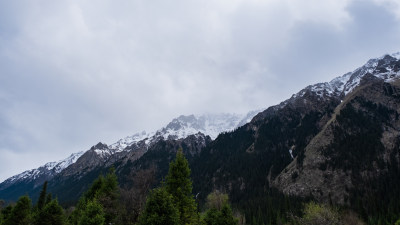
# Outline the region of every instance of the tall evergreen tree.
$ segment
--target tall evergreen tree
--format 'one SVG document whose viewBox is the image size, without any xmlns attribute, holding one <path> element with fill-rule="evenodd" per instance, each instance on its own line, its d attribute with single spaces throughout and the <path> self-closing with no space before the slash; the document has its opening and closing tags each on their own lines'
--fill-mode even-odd
<svg viewBox="0 0 400 225">
<path fill-rule="evenodd" d="M 197 213 L 197 209 L 195 201 L 193 197 L 192 190 L 192 182 L 190 176 L 191 171 L 189 167 L 189 163 L 183 154 L 182 149 L 179 149 L 176 155 L 175 161 L 171 162 L 169 167 L 169 171 L 166 180 L 166 188 L 167 192 L 171 194 L 179 212 L 180 220 L 180 224 L 184 225 L 187 224 L 194 224 L 198 222 L 199 218 Z"/>
<path fill-rule="evenodd" d="M 179 213 L 177 209 L 174 204 L 172 195 L 167 192 L 164 187 L 162 187 L 153 190 L 150 194 L 147 200 L 145 208 L 143 212 L 139 218 L 139 225 L 179 225 Z"/>
<path fill-rule="evenodd" d="M 40 194 L 37 204 L 37 208 L 40 210 L 42 210 L 44 207 L 46 203 L 47 191 L 47 186 L 48 182 L 46 180 L 44 183 L 41 191 Z"/>
<path fill-rule="evenodd" d="M 97 194 L 96 198 L 98 201 L 102 206 L 105 216 L 105 224 L 107 224 L 114 223 L 119 211 L 119 191 L 117 177 L 115 173 L 115 169 L 113 168 L 112 167 L 104 179 L 104 181 L 98 193 Z"/>
<path fill-rule="evenodd" d="M 39 213 L 37 219 L 38 220 L 34 223 L 37 225 L 62 225 L 66 224 L 64 214 L 62 207 L 59 205 L 57 199 L 53 200 L 47 204 L 45 206 Z"/>
<path fill-rule="evenodd" d="M 70 216 L 68 221 L 72 224 L 77 225 L 81 219 L 90 202 L 94 202 L 101 206 L 103 215 L 105 219 L 104 223 L 107 224 L 114 223 L 119 211 L 119 206 L 118 202 L 119 198 L 119 191 L 117 177 L 113 168 L 111 168 L 109 172 L 105 177 L 101 175 L 95 180 L 89 189 L 81 198 L 78 203 L 76 208 Z"/>
<path fill-rule="evenodd" d="M 32 222 L 32 216 L 31 214 L 32 210 L 32 206 L 31 199 L 27 196 L 24 196 L 20 197 L 16 204 L 13 208 L 10 215 L 9 216 L 5 222 L 4 225 L 30 225 Z"/>
</svg>

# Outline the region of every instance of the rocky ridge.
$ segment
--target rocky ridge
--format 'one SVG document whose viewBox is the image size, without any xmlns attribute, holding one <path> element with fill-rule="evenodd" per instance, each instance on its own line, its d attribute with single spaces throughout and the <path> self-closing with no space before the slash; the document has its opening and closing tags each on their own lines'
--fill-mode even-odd
<svg viewBox="0 0 400 225">
<path fill-rule="evenodd" d="M 22 182 L 34 182 L 38 185 L 45 180 L 49 180 L 57 174 L 63 172 L 68 175 L 78 172 L 81 170 L 87 170 L 102 165 L 109 165 L 127 155 L 135 155 L 135 157 L 140 157 L 153 144 L 161 140 L 174 140 L 183 139 L 191 135 L 202 133 L 210 136 L 213 140 L 217 137 L 219 133 L 232 130 L 250 121 L 253 116 L 262 110 L 254 110 L 245 115 L 224 113 L 226 114 L 215 114 L 193 115 L 186 116 L 182 115 L 174 119 L 166 126 L 154 132 L 148 132 L 144 131 L 121 139 L 114 144 L 108 145 L 101 142 L 91 147 L 89 150 L 75 153 L 65 159 L 55 162 L 50 162 L 38 168 L 26 171 L 20 174 L 11 177 L 0 184 L 0 191 L 10 186 L 15 183 Z M 132 151 L 137 151 L 134 153 L 129 153 Z"/>
</svg>

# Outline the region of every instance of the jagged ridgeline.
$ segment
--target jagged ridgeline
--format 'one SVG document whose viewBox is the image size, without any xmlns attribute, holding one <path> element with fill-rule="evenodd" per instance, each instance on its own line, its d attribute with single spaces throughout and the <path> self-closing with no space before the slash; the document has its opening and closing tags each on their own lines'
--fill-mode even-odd
<svg viewBox="0 0 400 225">
<path fill-rule="evenodd" d="M 175 143 L 175 141 L 182 142 L 185 148 L 187 146 L 198 152 L 209 142 L 217 137 L 220 132 L 231 130 L 248 122 L 260 111 L 252 111 L 247 114 L 213 114 L 182 116 L 174 119 L 166 126 L 154 132 L 143 132 L 123 138 L 111 145 L 107 145 L 103 143 L 99 143 L 95 145 L 88 150 L 73 154 L 69 157 L 63 160 L 56 162 L 52 162 L 38 168 L 30 170 L 14 176 L 6 180 L 0 184 L 0 198 L 9 201 L 16 201 L 22 195 L 27 193 L 35 198 L 38 193 L 43 182 L 47 180 L 53 182 L 49 182 L 50 188 L 54 185 L 56 190 L 60 190 L 60 197 L 65 196 L 64 200 L 75 201 L 78 197 L 99 174 L 115 163 L 128 168 L 132 163 L 139 159 L 147 152 L 151 149 L 159 149 L 163 143 Z M 192 144 L 197 146 L 190 147 Z"/>
<path fill-rule="evenodd" d="M 288 214 L 298 215 L 303 203 L 311 199 L 323 203 L 336 205 L 354 210 L 369 224 L 393 224 L 400 216 L 400 123 L 400 54 L 393 54 L 370 60 L 361 67 L 329 82 L 310 85 L 280 104 L 269 108 L 255 115 L 255 113 L 233 119 L 221 119 L 231 114 L 222 115 L 216 119 L 194 117 L 179 117 L 166 127 L 151 134 L 144 133 L 125 138 L 110 146 L 100 143 L 84 153 L 75 161 L 59 172 L 47 177 L 49 181 L 48 189 L 59 198 L 60 203 L 72 205 L 100 173 L 105 173 L 112 165 L 116 170 L 120 185 L 125 188 L 133 187 L 141 182 L 141 171 L 148 171 L 154 179 L 153 185 L 158 183 L 167 175 L 169 163 L 175 156 L 177 149 L 182 148 L 192 170 L 193 191 L 201 208 L 208 194 L 215 190 L 228 194 L 234 208 L 245 214 L 247 224 L 276 224 L 287 221 Z M 17 196 L 27 193 L 34 195 L 41 191 L 34 185 L 44 183 L 31 178 L 30 182 L 14 183 L 10 179 L 0 184 L 0 199 L 11 195 L 14 200 Z M 231 123 L 221 123 L 217 121 L 231 121 Z"/>
</svg>

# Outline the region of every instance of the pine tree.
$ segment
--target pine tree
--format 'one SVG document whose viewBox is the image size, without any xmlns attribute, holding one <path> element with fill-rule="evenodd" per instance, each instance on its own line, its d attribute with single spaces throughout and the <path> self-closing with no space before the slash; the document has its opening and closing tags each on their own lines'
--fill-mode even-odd
<svg viewBox="0 0 400 225">
<path fill-rule="evenodd" d="M 145 208 L 143 212 L 139 218 L 139 225 L 179 225 L 179 213 L 177 209 L 174 204 L 172 195 L 168 193 L 164 187 L 157 188 L 152 190 L 147 200 Z"/>
<path fill-rule="evenodd" d="M 47 186 L 48 182 L 46 180 L 44 183 L 41 191 L 40 194 L 37 204 L 37 208 L 40 210 L 43 209 L 46 203 L 47 191 Z"/>
<path fill-rule="evenodd" d="M 85 209 L 82 213 L 82 215 L 79 221 L 79 225 L 103 225 L 105 221 L 104 213 L 102 207 L 98 202 L 94 200 L 95 201 L 89 201 L 86 205 Z"/>
<path fill-rule="evenodd" d="M 176 155 L 175 161 L 171 162 L 169 167 L 169 171 L 166 180 L 166 188 L 167 192 L 171 194 L 179 212 L 180 220 L 180 224 L 184 225 L 187 224 L 193 224 L 197 223 L 199 217 L 198 217 L 196 204 L 192 192 L 192 182 L 190 178 L 190 173 L 191 173 L 187 159 L 183 155 L 182 149 L 179 149 Z"/>
<path fill-rule="evenodd" d="M 41 225 L 64 225 L 65 223 L 64 213 L 62 207 L 59 205 L 57 200 L 56 199 L 51 201 L 47 204 L 45 206 L 39 213 L 37 222 L 34 224 Z"/>
<path fill-rule="evenodd" d="M 77 225 L 81 219 L 83 215 L 83 211 L 85 211 L 89 202 L 95 202 L 101 206 L 103 215 L 105 219 L 104 223 L 107 224 L 114 223 L 119 211 L 119 206 L 118 202 L 119 198 L 119 191 L 117 177 L 113 168 L 111 168 L 109 172 L 105 177 L 101 175 L 95 180 L 89 189 L 81 198 L 78 203 L 76 209 L 72 213 L 69 218 L 69 222 L 74 225 Z"/>
<path fill-rule="evenodd" d="M 16 204 L 13 208 L 11 212 L 11 213 L 7 219 L 4 224 L 7 225 L 30 225 L 32 221 L 32 216 L 31 214 L 32 210 L 32 206 L 31 199 L 27 196 L 23 196 L 21 197 L 20 197 Z"/>
<path fill-rule="evenodd" d="M 112 167 L 104 179 L 104 181 L 98 193 L 97 194 L 96 198 L 98 201 L 102 206 L 105 216 L 105 223 L 108 224 L 113 223 L 116 218 L 118 214 L 119 208 L 119 191 L 117 177 L 115 173 L 115 169 L 113 168 Z"/>
</svg>

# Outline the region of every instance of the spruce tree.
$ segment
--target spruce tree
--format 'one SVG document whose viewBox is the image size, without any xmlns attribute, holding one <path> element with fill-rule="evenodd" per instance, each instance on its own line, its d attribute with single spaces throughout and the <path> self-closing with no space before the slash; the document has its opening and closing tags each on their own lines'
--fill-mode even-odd
<svg viewBox="0 0 400 225">
<path fill-rule="evenodd" d="M 46 180 L 44 183 L 41 191 L 40 194 L 37 204 L 37 208 L 40 210 L 43 209 L 46 203 L 47 191 L 47 186 L 48 182 Z"/>
<path fill-rule="evenodd" d="M 183 155 L 182 149 L 179 149 L 176 155 L 175 161 L 171 162 L 169 167 L 169 171 L 166 180 L 166 188 L 167 192 L 171 194 L 179 212 L 180 222 L 181 225 L 190 224 L 194 224 L 198 222 L 199 217 L 198 217 L 196 204 L 192 192 L 192 182 L 190 178 L 190 173 L 191 173 L 187 159 Z"/>
<path fill-rule="evenodd" d="M 64 225 L 65 223 L 65 219 L 63 210 L 61 206 L 59 205 L 57 200 L 55 199 L 46 204 L 44 208 L 40 211 L 35 224 L 40 225 Z"/>
<path fill-rule="evenodd" d="M 20 197 L 16 204 L 13 208 L 11 212 L 11 213 L 7 219 L 4 224 L 7 225 L 30 225 L 32 222 L 32 216 L 31 214 L 32 210 L 32 206 L 31 199 L 27 196 L 23 196 L 21 197 Z"/>
<path fill-rule="evenodd" d="M 94 181 L 89 189 L 81 198 L 78 203 L 76 209 L 72 213 L 69 218 L 69 222 L 74 225 L 77 225 L 83 216 L 83 213 L 86 209 L 89 202 L 95 202 L 101 206 L 103 216 L 105 219 L 104 223 L 107 224 L 114 223 L 119 211 L 119 206 L 118 202 L 119 198 L 119 191 L 117 177 L 113 168 L 111 168 L 109 172 L 105 177 L 101 175 Z"/>
<path fill-rule="evenodd" d="M 105 224 L 107 224 L 114 223 L 119 211 L 119 191 L 117 177 L 115 173 L 115 169 L 113 168 L 112 167 L 106 176 L 98 193 L 97 194 L 96 198 L 98 201 L 102 206 L 105 216 Z"/>
<path fill-rule="evenodd" d="M 143 212 L 139 218 L 139 225 L 179 225 L 179 213 L 177 209 L 174 204 L 172 195 L 167 192 L 164 187 L 160 187 L 162 188 L 157 188 L 151 191 L 146 203 L 145 208 Z"/>
</svg>

